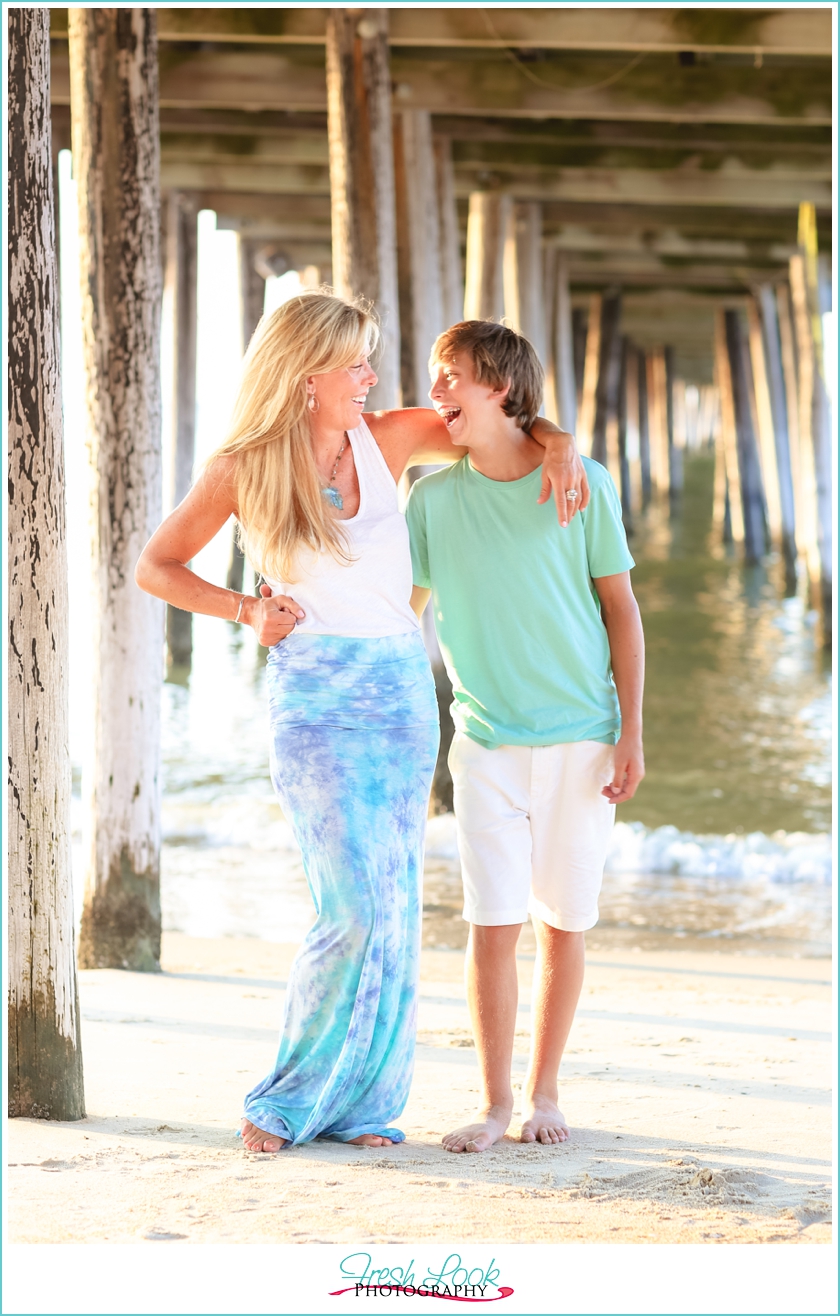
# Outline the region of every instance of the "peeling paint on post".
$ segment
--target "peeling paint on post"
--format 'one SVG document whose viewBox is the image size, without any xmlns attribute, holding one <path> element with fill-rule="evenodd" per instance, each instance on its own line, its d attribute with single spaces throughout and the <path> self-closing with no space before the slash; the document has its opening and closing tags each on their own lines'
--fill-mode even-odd
<svg viewBox="0 0 840 1316">
<path fill-rule="evenodd" d="M 68 597 L 54 197 L 51 159 L 49 13 L 45 7 L 10 8 L 8 19 L 9 296 L 8 351 L 9 518 L 8 599 L 9 782 L 8 947 L 9 967 L 8 1104 L 9 1116 L 77 1121 L 85 1115 L 78 999 L 74 953 L 74 916 L 71 879 L 68 684 Z"/>
<path fill-rule="evenodd" d="M 91 523 L 94 588 L 92 659 L 94 724 L 91 751 L 83 773 L 87 875 L 79 954 L 81 966 L 158 970 L 160 954 L 160 706 L 163 659 L 163 606 L 133 583 L 137 557 L 161 518 L 160 387 L 160 309 L 158 71 L 155 11 L 148 9 L 74 8 L 69 17 L 73 158 L 78 191 L 86 396 L 91 482 Z"/>
</svg>

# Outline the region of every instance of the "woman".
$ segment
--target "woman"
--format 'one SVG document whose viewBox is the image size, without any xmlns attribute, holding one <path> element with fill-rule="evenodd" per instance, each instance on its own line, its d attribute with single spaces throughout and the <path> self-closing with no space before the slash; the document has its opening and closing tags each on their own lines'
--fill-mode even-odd
<svg viewBox="0 0 840 1316">
<path fill-rule="evenodd" d="M 188 496 L 155 533 L 141 556 L 135 576 L 140 587 L 180 608 L 250 624 L 270 652 L 267 666 L 273 782 L 300 846 L 318 916 L 291 968 L 278 1058 L 273 1072 L 247 1096 L 241 1134 L 249 1150 L 270 1152 L 320 1136 L 374 1147 L 404 1140 L 392 1123 L 404 1107 L 412 1074 L 421 907 L 422 839 L 438 742 L 436 696 L 417 618 L 410 608 L 411 572 L 406 525 L 397 505 L 397 482 L 411 460 L 433 462 L 457 457 L 442 419 L 428 410 L 386 412 L 362 419 L 367 393 L 377 379 L 368 359 L 379 334 L 370 312 L 324 291 L 294 297 L 262 322 L 245 356 L 243 379 L 228 438 L 211 458 Z M 185 566 L 232 516 L 237 518 L 248 557 L 268 581 L 259 599 L 218 588 Z M 565 491 L 576 482 L 585 504 L 586 481 L 569 435 L 560 435 L 552 477 L 559 506 L 566 507 Z"/>
</svg>

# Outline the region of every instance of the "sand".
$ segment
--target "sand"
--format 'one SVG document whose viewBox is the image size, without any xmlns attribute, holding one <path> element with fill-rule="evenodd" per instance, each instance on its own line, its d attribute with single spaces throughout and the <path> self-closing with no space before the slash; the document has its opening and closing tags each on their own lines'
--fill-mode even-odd
<svg viewBox="0 0 840 1316">
<path fill-rule="evenodd" d="M 285 979 L 295 948 L 244 939 L 207 940 L 167 934 L 162 975 L 89 970 L 80 974 L 87 1119 L 70 1125 L 17 1119 L 8 1125 L 8 1237 L 11 1242 L 365 1243 L 440 1240 L 509 1242 L 830 1243 L 831 1013 L 830 966 L 825 960 L 664 951 L 601 950 L 591 954 L 580 1008 L 562 1070 L 562 1106 L 573 1131 L 569 1143 L 551 1147 L 519 1144 L 515 1133 L 483 1155 L 452 1155 L 440 1147 L 440 1136 L 470 1115 L 479 1084 L 462 983 L 462 951 L 424 950 L 416 1077 L 404 1117 L 405 1144 L 378 1150 L 318 1142 L 268 1157 L 245 1153 L 234 1135 L 243 1093 L 271 1067 Z M 531 959 L 519 960 L 522 991 L 514 1070 L 520 1084 L 526 1065 Z"/>
</svg>

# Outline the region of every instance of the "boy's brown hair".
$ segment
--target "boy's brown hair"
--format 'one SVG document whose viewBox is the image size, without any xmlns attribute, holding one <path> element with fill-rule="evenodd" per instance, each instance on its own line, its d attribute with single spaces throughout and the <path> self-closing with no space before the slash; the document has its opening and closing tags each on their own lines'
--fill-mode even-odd
<svg viewBox="0 0 840 1316">
<path fill-rule="evenodd" d="M 539 413 L 543 398 L 544 372 L 535 350 L 528 340 L 502 324 L 488 320 L 470 320 L 455 324 L 438 336 L 432 348 L 431 361 L 446 362 L 462 352 L 472 360 L 476 382 L 494 388 L 503 388 L 510 381 L 510 390 L 501 408 L 507 416 L 515 418 L 518 426 L 527 431 Z"/>
</svg>

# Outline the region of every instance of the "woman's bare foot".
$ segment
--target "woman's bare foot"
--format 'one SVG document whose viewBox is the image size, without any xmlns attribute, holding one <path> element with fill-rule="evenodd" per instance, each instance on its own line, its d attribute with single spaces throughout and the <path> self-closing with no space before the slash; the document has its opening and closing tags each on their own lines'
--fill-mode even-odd
<svg viewBox="0 0 840 1316">
<path fill-rule="evenodd" d="M 447 1135 L 442 1139 L 443 1147 L 452 1152 L 479 1152 L 488 1148 L 503 1137 L 511 1120 L 512 1108 L 500 1106 L 490 1106 L 479 1113 L 477 1121 L 462 1127 Z"/>
<path fill-rule="evenodd" d="M 371 1134 L 365 1134 L 348 1141 L 352 1145 L 377 1147 L 394 1145 L 392 1140 L 384 1136 Z"/>
<path fill-rule="evenodd" d="M 539 1142 L 545 1145 L 557 1144 L 566 1141 L 570 1135 L 570 1130 L 562 1113 L 554 1102 L 547 1098 L 537 1094 L 532 1100 L 527 1102 L 523 1110 L 523 1119 L 520 1136 L 521 1142 Z"/>
<path fill-rule="evenodd" d="M 249 1151 L 269 1153 L 276 1153 L 284 1146 L 287 1140 L 275 1135 L 265 1132 L 247 1120 L 243 1118 L 240 1130 L 243 1143 Z"/>
</svg>

